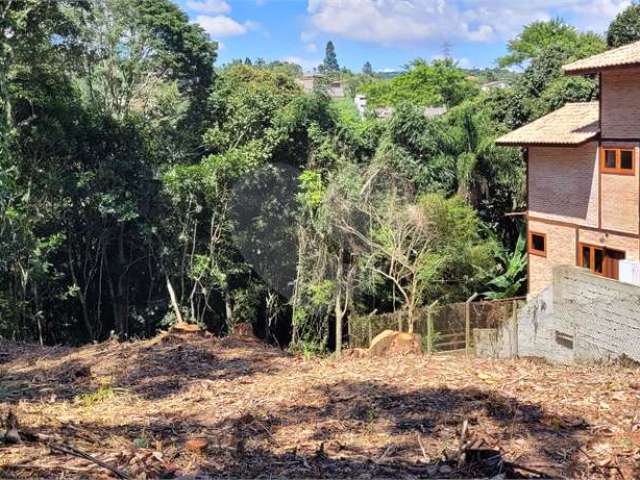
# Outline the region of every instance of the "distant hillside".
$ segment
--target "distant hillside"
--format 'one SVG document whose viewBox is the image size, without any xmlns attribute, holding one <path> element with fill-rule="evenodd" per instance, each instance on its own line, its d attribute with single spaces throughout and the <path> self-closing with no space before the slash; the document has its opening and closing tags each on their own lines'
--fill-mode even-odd
<svg viewBox="0 0 640 480">
<path fill-rule="evenodd" d="M 462 69 L 466 74 L 477 78 L 480 83 L 484 83 L 492 81 L 503 81 L 511 83 L 521 74 L 502 68 L 484 68 L 482 69 L 477 68 L 473 69 Z"/>
</svg>

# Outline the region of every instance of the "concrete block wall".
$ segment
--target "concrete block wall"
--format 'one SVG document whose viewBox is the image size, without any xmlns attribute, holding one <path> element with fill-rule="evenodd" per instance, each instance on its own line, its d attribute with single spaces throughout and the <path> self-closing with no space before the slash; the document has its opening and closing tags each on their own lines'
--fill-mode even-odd
<svg viewBox="0 0 640 480">
<path fill-rule="evenodd" d="M 552 286 L 544 290 L 521 310 L 518 320 L 518 356 L 536 356 L 559 362 L 566 362 L 616 359 L 623 354 L 640 363 L 640 287 L 597 276 L 583 269 L 563 266 L 554 269 Z"/>
</svg>

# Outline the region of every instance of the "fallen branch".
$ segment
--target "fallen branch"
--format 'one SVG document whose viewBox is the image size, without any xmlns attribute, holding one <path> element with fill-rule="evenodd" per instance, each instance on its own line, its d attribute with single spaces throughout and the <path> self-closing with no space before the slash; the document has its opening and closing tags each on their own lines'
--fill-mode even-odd
<svg viewBox="0 0 640 480">
<path fill-rule="evenodd" d="M 130 478 L 125 473 L 98 459 L 89 454 L 70 446 L 52 444 L 48 444 L 49 448 L 54 451 L 84 459 L 89 461 L 111 472 L 119 478 L 124 480 L 128 480 Z"/>
</svg>

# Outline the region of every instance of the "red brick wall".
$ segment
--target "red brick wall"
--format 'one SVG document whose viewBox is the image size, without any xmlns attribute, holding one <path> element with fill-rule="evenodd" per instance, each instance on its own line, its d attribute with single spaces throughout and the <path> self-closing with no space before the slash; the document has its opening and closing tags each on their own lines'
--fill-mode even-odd
<svg viewBox="0 0 640 480">
<path fill-rule="evenodd" d="M 594 227 L 598 227 L 598 176 L 597 155 L 598 147 L 597 142 L 591 142 L 582 146 L 570 148 L 550 147 L 530 147 L 529 152 L 529 214 L 536 217 Z"/>
<path fill-rule="evenodd" d="M 601 134 L 603 139 L 615 138 L 634 139 L 640 138 L 640 68 L 627 69 L 602 72 L 602 90 L 601 95 L 602 107 Z"/>
<path fill-rule="evenodd" d="M 640 260 L 640 243 L 638 239 L 632 237 L 617 235 L 610 233 L 606 233 L 599 231 L 592 231 L 581 229 L 579 231 L 579 241 L 582 243 L 601 246 L 612 249 L 625 252 L 627 260 Z"/>
<path fill-rule="evenodd" d="M 545 257 L 529 254 L 529 294 L 534 295 L 538 293 L 543 289 L 551 284 L 553 277 L 553 267 L 561 265 L 566 265 L 575 266 L 577 261 L 576 256 L 576 228 L 572 227 L 550 224 L 531 220 L 528 227 L 530 232 L 542 233 L 546 235 L 546 247 L 547 253 Z"/>
<path fill-rule="evenodd" d="M 623 232 L 637 234 L 640 227 L 640 180 L 638 176 L 639 169 L 638 160 L 640 151 L 635 144 L 614 142 L 603 142 L 603 146 L 635 148 L 636 175 L 634 176 L 602 173 L 601 177 L 601 228 Z"/>
</svg>

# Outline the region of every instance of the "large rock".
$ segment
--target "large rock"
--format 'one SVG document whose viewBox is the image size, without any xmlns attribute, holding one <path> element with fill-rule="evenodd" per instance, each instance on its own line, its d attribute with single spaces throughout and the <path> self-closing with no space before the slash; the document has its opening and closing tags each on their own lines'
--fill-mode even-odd
<svg viewBox="0 0 640 480">
<path fill-rule="evenodd" d="M 421 336 L 417 334 L 412 334 L 389 330 L 385 330 L 375 337 L 372 341 L 369 350 L 369 354 L 373 356 L 382 356 L 408 354 L 422 354 L 421 340 Z"/>
</svg>

